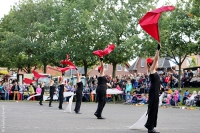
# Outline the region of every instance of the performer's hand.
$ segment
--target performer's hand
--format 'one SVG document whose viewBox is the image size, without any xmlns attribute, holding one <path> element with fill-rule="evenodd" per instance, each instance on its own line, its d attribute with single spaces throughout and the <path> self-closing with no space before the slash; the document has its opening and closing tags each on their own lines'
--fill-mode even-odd
<svg viewBox="0 0 200 133">
<path fill-rule="evenodd" d="M 103 57 L 100 57 L 100 61 L 103 61 Z"/>
<path fill-rule="evenodd" d="M 158 52 L 161 48 L 161 44 L 159 43 L 158 43 L 157 48 Z"/>
</svg>

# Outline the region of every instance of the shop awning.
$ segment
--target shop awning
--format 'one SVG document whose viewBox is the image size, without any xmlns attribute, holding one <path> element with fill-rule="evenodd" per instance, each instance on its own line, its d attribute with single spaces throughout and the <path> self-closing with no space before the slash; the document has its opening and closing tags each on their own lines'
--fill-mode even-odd
<svg viewBox="0 0 200 133">
<path fill-rule="evenodd" d="M 0 67 L 0 75 L 7 75 L 8 73 L 7 68 Z"/>
</svg>

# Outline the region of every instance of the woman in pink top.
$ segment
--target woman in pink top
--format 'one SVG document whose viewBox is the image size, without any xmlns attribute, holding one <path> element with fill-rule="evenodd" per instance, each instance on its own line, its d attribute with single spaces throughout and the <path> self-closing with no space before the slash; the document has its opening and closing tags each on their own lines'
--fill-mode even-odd
<svg viewBox="0 0 200 133">
<path fill-rule="evenodd" d="M 36 93 L 39 94 L 41 94 L 42 90 L 40 87 L 40 86 L 39 84 L 36 90 Z"/>
<path fill-rule="evenodd" d="M 116 89 L 120 91 L 121 91 L 121 89 L 119 85 L 120 84 L 117 84 Z"/>
</svg>

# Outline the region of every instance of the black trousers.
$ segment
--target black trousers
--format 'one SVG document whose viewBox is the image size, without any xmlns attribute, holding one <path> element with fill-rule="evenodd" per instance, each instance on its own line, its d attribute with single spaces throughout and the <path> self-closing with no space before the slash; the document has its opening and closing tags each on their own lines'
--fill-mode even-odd
<svg viewBox="0 0 200 133">
<path fill-rule="evenodd" d="M 59 107 L 57 108 L 62 109 L 63 99 L 63 97 L 59 97 Z"/>
<path fill-rule="evenodd" d="M 53 100 L 53 93 L 50 93 L 50 97 L 49 106 L 50 106 Z"/>
<path fill-rule="evenodd" d="M 97 109 L 95 113 L 96 113 L 98 117 L 101 117 L 102 112 L 104 107 L 106 103 L 106 88 L 105 90 L 103 89 L 97 89 L 96 91 L 98 104 Z"/>
<path fill-rule="evenodd" d="M 74 111 L 77 112 L 81 111 L 80 110 L 82 99 L 82 91 L 78 91 L 77 93 L 76 91 L 76 103 Z"/>
<path fill-rule="evenodd" d="M 155 128 L 154 127 L 158 126 L 157 125 L 157 121 L 158 107 L 154 107 L 156 108 L 152 108 L 149 112 L 148 117 L 146 124 L 146 126 L 149 127 L 147 128 L 151 130 Z"/>
<path fill-rule="evenodd" d="M 40 95 L 39 100 L 39 104 L 42 104 L 43 99 L 43 95 Z"/>
</svg>

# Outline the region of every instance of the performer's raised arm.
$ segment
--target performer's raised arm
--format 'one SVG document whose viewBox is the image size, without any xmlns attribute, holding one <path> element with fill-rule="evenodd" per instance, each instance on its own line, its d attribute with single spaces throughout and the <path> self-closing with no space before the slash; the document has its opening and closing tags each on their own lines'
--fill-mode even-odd
<svg viewBox="0 0 200 133">
<path fill-rule="evenodd" d="M 161 46 L 161 45 L 159 42 L 157 48 L 156 52 L 153 63 L 152 64 L 148 64 L 148 67 L 150 67 L 149 71 L 151 72 L 149 73 L 155 73 L 156 70 L 155 70 L 158 66 L 159 53 Z"/>
<path fill-rule="evenodd" d="M 100 77 L 104 76 L 104 68 L 103 57 L 101 57 L 100 60 L 100 70 L 99 68 L 100 73 Z"/>
<path fill-rule="evenodd" d="M 77 67 L 76 69 L 77 81 L 77 83 L 81 81 L 80 72 L 79 74 Z"/>
</svg>

